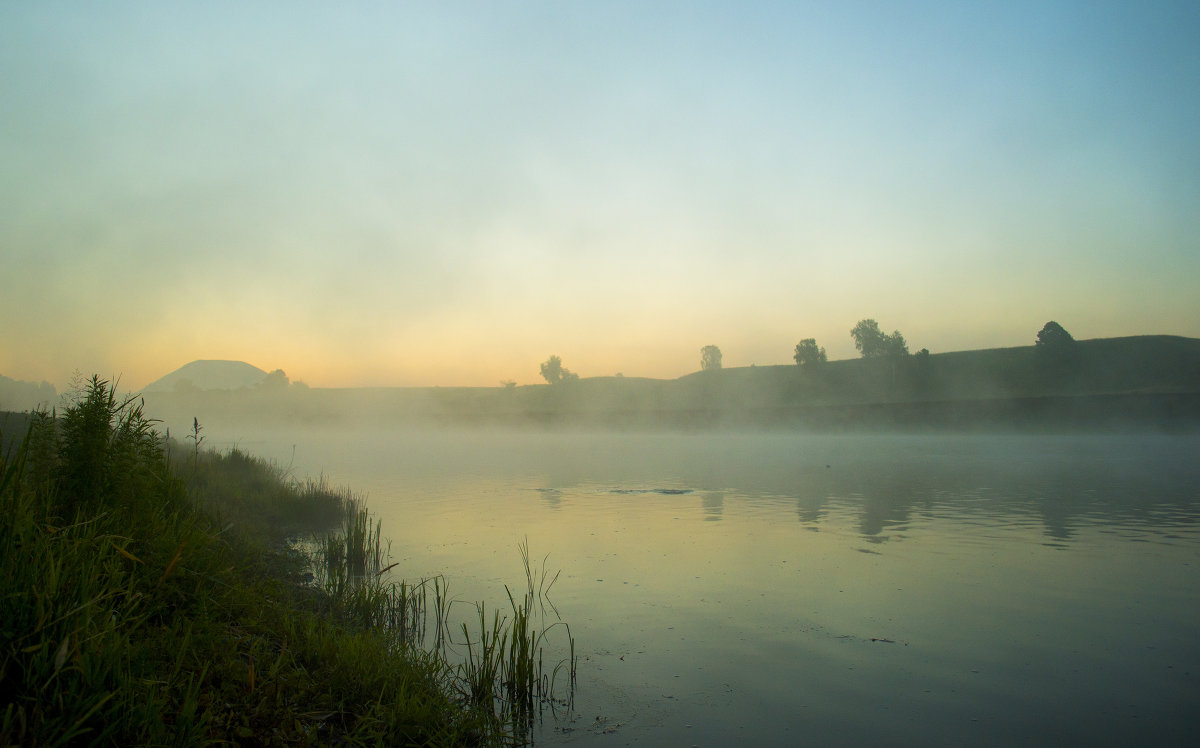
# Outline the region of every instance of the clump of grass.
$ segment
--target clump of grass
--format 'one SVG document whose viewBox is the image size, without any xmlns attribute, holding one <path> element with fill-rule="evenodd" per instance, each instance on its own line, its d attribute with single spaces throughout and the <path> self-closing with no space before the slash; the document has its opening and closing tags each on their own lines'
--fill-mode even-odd
<svg viewBox="0 0 1200 748">
<path fill-rule="evenodd" d="M 475 703 L 492 702 L 501 721 L 512 728 L 519 737 L 527 734 L 542 706 L 572 702 L 578 662 L 574 652 L 574 640 L 568 624 L 561 620 L 548 595 L 559 575 L 549 576 L 545 557 L 535 574 L 527 539 L 517 546 L 526 572 L 526 589 L 519 597 L 506 585 L 510 613 L 503 616 L 496 610 L 489 625 L 483 604 L 478 605 L 478 633 L 473 643 L 467 623 L 460 625 L 468 651 L 466 660 L 460 667 L 460 681 L 465 694 Z M 562 655 L 548 672 L 545 666 L 545 656 L 554 636 L 560 633 L 566 644 L 564 654 L 561 640 L 556 650 Z M 560 690 L 558 680 L 564 673 L 567 681 L 565 688 Z M 565 700 L 557 695 L 566 692 Z"/>
<path fill-rule="evenodd" d="M 172 443 L 170 456 L 200 507 L 218 523 L 251 544 L 277 546 L 289 538 L 337 526 L 345 515 L 347 502 L 353 498 L 348 490 L 330 488 L 324 479 L 295 481 L 278 467 L 236 448 L 223 453 L 184 449 Z"/>
<path fill-rule="evenodd" d="M 536 571 L 531 561 L 527 539 L 517 547 L 525 569 L 526 589 L 518 595 L 505 585 L 509 608 L 504 612 L 494 609 L 489 617 L 485 603 L 463 603 L 449 597 L 444 577 L 425 578 L 414 584 L 391 581 L 384 575 L 396 565 L 385 565 L 388 557 L 380 526 L 360 500 L 349 496 L 340 528 L 319 536 L 312 547 L 316 577 L 331 606 L 359 624 L 386 633 L 396 647 L 409 652 L 420 647 L 445 670 L 464 704 L 493 722 L 495 728 L 524 740 L 542 706 L 569 703 L 573 698 L 577 661 L 569 625 L 561 620 L 548 595 L 559 575 L 549 576 L 545 557 Z M 453 629 L 451 611 L 458 604 L 474 610 Z M 545 665 L 547 649 L 561 653 L 549 671 Z"/>
</svg>

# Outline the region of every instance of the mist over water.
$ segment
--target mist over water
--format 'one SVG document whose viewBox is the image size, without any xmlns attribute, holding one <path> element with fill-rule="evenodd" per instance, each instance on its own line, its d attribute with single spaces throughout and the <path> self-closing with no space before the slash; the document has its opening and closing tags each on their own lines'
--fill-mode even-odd
<svg viewBox="0 0 1200 748">
<path fill-rule="evenodd" d="M 1180 743 L 1197 724 L 1191 708 L 1200 697 L 1200 647 L 1193 634 L 1200 607 L 1196 570 L 1200 562 L 1200 439 L 1194 436 L 666 434 L 349 429 L 339 432 L 241 433 L 241 446 L 272 457 L 298 475 L 319 474 L 367 493 L 406 579 L 444 573 L 456 597 L 502 605 L 505 586 L 524 578 L 515 545 L 527 537 L 534 558 L 562 571 L 551 598 L 571 627 L 582 657 L 573 709 L 544 717 L 536 737 L 543 744 L 963 745 Z"/>
<path fill-rule="evenodd" d="M 567 3 L 466 3 L 313 4 L 240 8 L 236 21 L 221 3 L 0 3 L 0 145 L 0 450 L 14 449 L 33 409 L 69 402 L 76 372 L 116 380 L 186 445 L 243 450 L 364 494 L 390 540 L 395 574 L 414 580 L 443 574 L 457 598 L 507 608 L 505 586 L 525 582 L 518 543 L 562 573 L 551 594 L 583 653 L 574 705 L 538 724 L 541 745 L 1179 745 L 1200 732 L 1200 459 L 1200 251 L 1200 126 L 1199 3 L 941 3 L 891 10 L 876 3 Z"/>
</svg>

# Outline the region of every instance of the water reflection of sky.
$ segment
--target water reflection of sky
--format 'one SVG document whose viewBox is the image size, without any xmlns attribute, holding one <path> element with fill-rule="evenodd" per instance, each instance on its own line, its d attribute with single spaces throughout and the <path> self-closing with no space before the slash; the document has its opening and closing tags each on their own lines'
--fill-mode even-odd
<svg viewBox="0 0 1200 748">
<path fill-rule="evenodd" d="M 735 437 L 722 445 L 709 437 L 695 437 L 693 453 L 665 452 L 648 458 L 643 435 L 627 448 L 607 443 L 586 461 L 549 465 L 542 476 L 529 475 L 529 480 L 545 480 L 556 491 L 571 489 L 584 492 L 644 490 L 651 494 L 657 485 L 690 492 L 707 521 L 719 521 L 729 510 L 771 514 L 790 504 L 800 521 L 815 531 L 849 519 L 863 538 L 875 543 L 898 539 L 914 524 L 958 525 L 964 534 L 979 528 L 1024 528 L 1036 521 L 1050 542 L 1067 542 L 1082 528 L 1098 528 L 1132 540 L 1166 540 L 1193 535 L 1200 520 L 1200 469 L 1195 466 L 1199 443 L 1191 437 Z"/>
<path fill-rule="evenodd" d="M 990 533 L 1039 526 L 1047 543 L 1066 545 L 1085 527 L 1133 541 L 1167 542 L 1195 536 L 1200 525 L 1200 437 L 1152 435 L 1056 436 L 927 435 L 923 436 L 804 435 L 504 434 L 485 433 L 369 434 L 351 433 L 313 438 L 297 452 L 296 471 L 330 475 L 372 495 L 418 494 L 462 499 L 478 492 L 494 494 L 500 484 L 536 491 L 546 509 L 559 509 L 571 494 L 631 495 L 681 508 L 693 505 L 706 521 L 717 522 L 734 512 L 774 516 L 788 510 L 810 531 L 852 528 L 867 542 L 879 544 L 902 539 L 913 526 L 939 525 L 948 533 Z"/>
<path fill-rule="evenodd" d="M 499 483 L 536 490 L 545 508 L 559 508 L 567 495 L 646 490 L 645 499 L 687 507 L 689 500 L 705 520 L 716 522 L 735 512 L 775 515 L 788 510 L 809 530 L 822 531 L 849 522 L 864 539 L 876 544 L 901 539 L 912 525 L 936 523 L 966 534 L 1039 525 L 1048 543 L 1067 544 L 1085 527 L 1130 540 L 1165 541 L 1194 537 L 1200 524 L 1200 437 L 1155 435 L 1041 436 L 928 435 L 922 436 L 804 435 L 713 435 L 481 433 L 364 433 L 353 431 L 301 439 L 291 432 L 276 459 L 294 463 L 296 473 L 326 474 L 373 496 L 419 493 L 450 498 L 493 492 Z M 675 497 L 652 493 L 657 489 L 687 491 Z M 255 443 L 270 452 L 270 438 Z M 294 456 L 290 446 L 301 442 Z"/>
<path fill-rule="evenodd" d="M 300 444 L 297 471 L 325 474 L 365 492 L 393 540 L 393 554 L 410 577 L 445 572 L 461 597 L 503 599 L 503 585 L 524 578 L 514 545 L 527 537 L 534 556 L 563 571 L 553 594 L 583 649 L 581 720 L 572 734 L 546 727 L 540 742 L 590 745 L 592 718 L 620 725 L 616 741 L 658 744 L 896 744 L 923 745 L 1171 742 L 1195 725 L 1191 712 L 1200 694 L 1200 646 L 1193 636 L 1200 603 L 1195 571 L 1200 554 L 1200 437 L 1081 437 L 694 435 L 391 435 Z"/>
</svg>

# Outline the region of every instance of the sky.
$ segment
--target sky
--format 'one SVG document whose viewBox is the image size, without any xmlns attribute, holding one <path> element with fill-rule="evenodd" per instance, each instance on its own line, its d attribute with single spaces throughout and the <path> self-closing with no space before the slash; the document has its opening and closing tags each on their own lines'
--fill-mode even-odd
<svg viewBox="0 0 1200 748">
<path fill-rule="evenodd" d="M 194 359 L 240 359 L 317 387 L 533 384 L 551 353 L 580 376 L 677 377 L 699 369 L 702 346 L 719 345 L 726 366 L 789 364 L 797 341 L 812 336 L 835 359 L 857 356 L 849 331 L 863 317 L 903 333 L 912 350 L 945 351 L 1031 344 L 1044 322 L 1057 320 L 1078 339 L 1143 334 L 1200 335 L 1200 3 L 1186 2 L 456 2 L 0 3 L 0 375 L 64 386 L 75 372 L 111 376 L 136 389 Z"/>
</svg>

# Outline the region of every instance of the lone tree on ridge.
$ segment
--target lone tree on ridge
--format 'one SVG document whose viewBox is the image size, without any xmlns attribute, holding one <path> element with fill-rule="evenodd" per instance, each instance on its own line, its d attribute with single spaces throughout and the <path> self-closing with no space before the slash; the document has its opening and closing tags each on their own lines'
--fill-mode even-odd
<svg viewBox="0 0 1200 748">
<path fill-rule="evenodd" d="M 541 375 L 551 385 L 557 384 L 563 382 L 578 380 L 578 375 L 570 371 L 563 367 L 560 357 L 556 355 L 551 355 L 548 359 L 540 365 L 540 371 Z"/>
<path fill-rule="evenodd" d="M 909 355 L 908 348 L 903 335 L 897 330 L 890 335 L 883 333 L 874 319 L 865 319 L 859 321 L 850 332 L 855 341 L 856 348 L 860 351 L 863 358 L 897 358 Z"/>
<path fill-rule="evenodd" d="M 1074 338 L 1058 323 L 1054 321 L 1048 321 L 1037 334 L 1036 346 L 1040 348 L 1051 349 L 1063 348 L 1069 346 L 1075 342 Z"/>
<path fill-rule="evenodd" d="M 714 345 L 706 345 L 701 350 L 701 371 L 717 370 L 722 368 L 722 354 L 718 346 Z"/>
<path fill-rule="evenodd" d="M 794 359 L 797 365 L 803 367 L 819 365 L 827 361 L 826 351 L 824 347 L 818 347 L 814 338 L 808 338 L 802 340 L 795 346 Z"/>
</svg>

